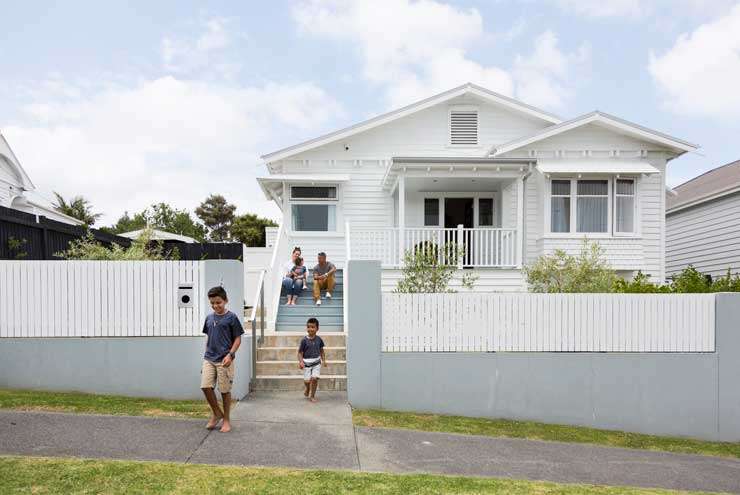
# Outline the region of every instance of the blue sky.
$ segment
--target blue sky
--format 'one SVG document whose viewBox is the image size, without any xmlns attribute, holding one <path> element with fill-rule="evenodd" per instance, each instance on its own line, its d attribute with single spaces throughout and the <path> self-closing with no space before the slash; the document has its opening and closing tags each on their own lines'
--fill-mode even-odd
<svg viewBox="0 0 740 495">
<path fill-rule="evenodd" d="M 4 32 L 0 42 L 0 127 L 43 196 L 82 194 L 91 199 L 96 210 L 105 214 L 101 224 L 110 223 L 126 210 L 135 211 L 160 200 L 191 210 L 209 193 L 221 192 L 239 208 L 275 217 L 278 211 L 259 194 L 253 178 L 263 173 L 259 155 L 470 81 L 541 107 L 567 118 L 599 109 L 702 145 L 701 153 L 686 155 L 669 165 L 669 183 L 675 185 L 706 170 L 740 158 L 737 142 L 740 126 L 740 2 L 722 0 L 520 0 L 484 2 L 307 0 L 262 2 L 105 2 L 12 2 L 3 6 Z"/>
</svg>

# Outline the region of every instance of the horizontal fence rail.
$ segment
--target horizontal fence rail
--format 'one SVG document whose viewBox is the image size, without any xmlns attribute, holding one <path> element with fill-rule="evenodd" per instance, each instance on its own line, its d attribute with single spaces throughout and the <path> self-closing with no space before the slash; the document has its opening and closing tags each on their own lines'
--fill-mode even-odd
<svg viewBox="0 0 740 495">
<path fill-rule="evenodd" d="M 513 267 L 517 265 L 516 255 L 517 229 L 485 228 L 459 228 L 413 227 L 400 230 L 396 228 L 354 229 L 350 230 L 350 246 L 353 259 L 379 260 L 384 267 L 400 267 L 406 252 L 419 253 L 433 253 L 440 264 L 453 264 L 462 267 Z M 399 252 L 400 248 L 399 235 L 403 240 L 403 252 Z"/>
<path fill-rule="evenodd" d="M 205 296 L 201 290 L 200 276 L 202 271 L 201 261 L 0 261 L 0 337 L 117 337 L 140 336 L 185 336 L 200 335 L 202 328 L 201 301 Z M 184 308 L 178 307 L 178 288 L 180 284 L 192 284 L 192 306 Z"/>
<path fill-rule="evenodd" d="M 699 352 L 715 352 L 715 298 L 712 294 L 419 294 L 382 294 L 382 339 L 384 352 Z"/>
</svg>

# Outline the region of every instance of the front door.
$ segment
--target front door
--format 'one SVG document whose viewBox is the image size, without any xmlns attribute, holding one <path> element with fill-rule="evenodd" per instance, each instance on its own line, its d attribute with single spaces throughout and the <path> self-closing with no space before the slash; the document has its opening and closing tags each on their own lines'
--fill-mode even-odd
<svg viewBox="0 0 740 495">
<path fill-rule="evenodd" d="M 457 228 L 458 225 L 462 225 L 467 229 L 472 229 L 474 226 L 474 198 L 445 198 L 444 223 L 445 228 Z M 472 231 L 468 230 L 463 235 L 463 239 L 459 239 L 456 231 L 453 236 L 455 243 L 463 248 L 464 258 L 464 264 L 468 265 L 473 258 L 472 248 L 473 244 L 470 240 L 470 236 Z"/>
<path fill-rule="evenodd" d="M 461 224 L 466 228 L 473 228 L 474 218 L 474 198 L 445 198 L 444 223 L 444 228 L 455 228 Z"/>
</svg>

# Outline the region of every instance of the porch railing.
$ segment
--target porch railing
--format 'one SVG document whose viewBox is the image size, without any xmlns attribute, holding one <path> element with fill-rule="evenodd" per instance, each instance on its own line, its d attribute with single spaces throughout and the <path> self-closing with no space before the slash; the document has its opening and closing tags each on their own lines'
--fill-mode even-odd
<svg viewBox="0 0 740 495">
<path fill-rule="evenodd" d="M 400 267 L 406 252 L 422 252 L 432 250 L 439 263 L 453 263 L 461 267 L 487 267 L 510 268 L 517 266 L 517 230 L 500 228 L 462 228 L 414 227 L 401 230 L 394 227 L 367 229 L 353 227 L 349 234 L 349 243 L 353 259 L 365 259 L 380 260 L 383 267 Z"/>
</svg>

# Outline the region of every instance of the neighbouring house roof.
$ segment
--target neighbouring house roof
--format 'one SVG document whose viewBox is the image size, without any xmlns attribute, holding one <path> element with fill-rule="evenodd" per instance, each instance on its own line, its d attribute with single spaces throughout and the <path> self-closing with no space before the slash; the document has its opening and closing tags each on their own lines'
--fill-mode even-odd
<svg viewBox="0 0 740 495">
<path fill-rule="evenodd" d="M 504 144 L 493 147 L 490 151 L 490 156 L 499 156 L 531 144 L 566 132 L 588 124 L 594 123 L 611 128 L 618 132 L 645 140 L 657 143 L 672 149 L 680 155 L 688 151 L 695 151 L 699 146 L 688 142 L 605 113 L 598 111 L 594 111 L 575 118 L 543 129 L 527 136 L 521 137 Z"/>
<path fill-rule="evenodd" d="M 648 163 L 642 161 L 630 160 L 606 159 L 597 160 L 589 159 L 560 160 L 556 159 L 538 159 L 536 168 L 541 172 L 547 174 L 570 173 L 600 173 L 632 175 L 639 174 L 650 174 L 659 173 L 659 170 Z"/>
<path fill-rule="evenodd" d="M 471 83 L 468 83 L 401 108 L 375 117 L 343 129 L 338 130 L 301 143 L 266 154 L 260 157 L 267 162 L 274 162 L 305 151 L 357 134 L 415 113 L 466 94 L 471 94 L 484 100 L 539 119 L 552 124 L 561 123 L 562 119 L 543 110 Z"/>
<path fill-rule="evenodd" d="M 34 190 L 35 187 L 30 178 L 21 165 L 18 159 L 10 147 L 4 136 L 0 132 L 0 160 L 6 160 L 15 170 L 21 181 L 21 185 L 24 190 Z"/>
<path fill-rule="evenodd" d="M 699 204 L 740 191 L 740 160 L 715 168 L 672 189 L 675 194 L 666 196 L 666 209 L 667 213 Z"/>
<path fill-rule="evenodd" d="M 274 200 L 282 210 L 282 202 L 278 199 L 282 197 L 283 182 L 313 184 L 324 184 L 341 183 L 350 181 L 350 177 L 345 174 L 323 174 L 303 175 L 297 174 L 295 175 L 289 174 L 283 175 L 272 175 L 268 177 L 258 177 L 257 181 L 268 200 Z"/>
<path fill-rule="evenodd" d="M 152 235 L 152 240 L 172 240 L 187 243 L 197 243 L 198 241 L 192 237 L 155 229 L 151 229 Z M 145 229 L 140 229 L 138 230 L 132 231 L 120 234 L 118 235 L 132 239 L 138 239 Z"/>
</svg>

